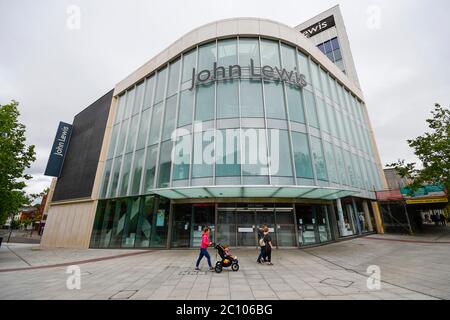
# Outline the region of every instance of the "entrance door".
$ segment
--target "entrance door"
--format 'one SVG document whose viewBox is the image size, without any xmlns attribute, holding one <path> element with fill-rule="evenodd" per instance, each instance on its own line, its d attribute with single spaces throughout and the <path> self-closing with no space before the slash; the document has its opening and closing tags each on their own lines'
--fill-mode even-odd
<svg viewBox="0 0 450 320">
<path fill-rule="evenodd" d="M 316 209 L 317 217 L 317 222 L 319 237 L 320 242 L 326 242 L 331 240 L 330 226 L 328 218 L 328 208 L 330 207 L 323 205 L 325 206 L 321 206 Z"/>
<path fill-rule="evenodd" d="M 278 246 L 288 247 L 292 247 L 296 246 L 295 232 L 294 219 L 294 215 L 292 211 L 276 212 L 276 228 L 277 240 Z"/>
<path fill-rule="evenodd" d="M 236 245 L 237 238 L 236 231 L 237 233 L 236 222 L 236 212 L 233 210 L 229 211 L 225 210 L 219 210 L 218 213 L 217 239 L 219 244 L 227 244 L 233 247 L 237 246 Z"/>
<path fill-rule="evenodd" d="M 255 211 L 236 211 L 237 229 L 237 246 L 243 247 L 248 246 L 256 246 L 256 238 Z"/>
<path fill-rule="evenodd" d="M 275 220 L 274 211 L 272 210 L 270 211 L 257 211 L 256 214 L 256 238 L 257 236 L 258 228 L 259 228 L 264 224 L 268 226 L 271 238 L 272 238 L 272 244 L 273 246 L 277 246 L 277 238 L 275 226 Z"/>
<path fill-rule="evenodd" d="M 298 225 L 299 243 L 300 246 L 309 245 L 314 244 L 319 242 L 316 231 L 316 222 L 314 210 L 314 207 L 309 205 L 304 205 L 300 206 L 296 206 L 296 216 Z"/>
<path fill-rule="evenodd" d="M 202 232 L 205 227 L 210 227 L 210 232 L 209 237 L 210 241 L 214 241 L 215 227 L 215 208 L 214 204 L 210 205 L 211 204 L 192 204 L 193 214 L 192 224 L 191 243 L 191 247 L 200 247 L 201 241 Z"/>
<path fill-rule="evenodd" d="M 189 247 L 190 245 L 191 232 L 192 216 L 192 205 L 173 205 L 173 219 L 172 238 L 172 242 L 171 246 L 175 248 L 180 247 Z"/>
</svg>

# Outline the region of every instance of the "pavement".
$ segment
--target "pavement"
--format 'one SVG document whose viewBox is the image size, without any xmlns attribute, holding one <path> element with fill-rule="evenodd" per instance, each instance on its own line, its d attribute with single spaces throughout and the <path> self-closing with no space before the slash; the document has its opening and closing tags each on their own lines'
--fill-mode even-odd
<svg viewBox="0 0 450 320">
<path fill-rule="evenodd" d="M 240 270 L 236 272 L 226 269 L 220 274 L 208 271 L 205 258 L 201 265 L 201 271 L 194 271 L 194 264 L 198 254 L 198 250 L 182 250 L 44 249 L 35 244 L 3 244 L 0 250 L 0 299 L 192 299 L 201 300 L 270 299 L 393 300 L 409 300 L 450 299 L 450 228 L 442 227 L 438 232 L 417 236 L 389 235 L 374 235 L 306 249 L 280 249 L 273 252 L 273 266 L 256 264 L 257 249 L 235 249 L 231 251 L 239 258 Z M 72 265 L 79 267 L 79 276 L 75 281 L 73 270 Z M 212 247 L 209 251 L 214 262 L 217 257 Z M 379 288 L 376 281 L 378 269 L 380 282 Z M 80 284 L 79 289 L 73 288 L 76 283 Z"/>
</svg>

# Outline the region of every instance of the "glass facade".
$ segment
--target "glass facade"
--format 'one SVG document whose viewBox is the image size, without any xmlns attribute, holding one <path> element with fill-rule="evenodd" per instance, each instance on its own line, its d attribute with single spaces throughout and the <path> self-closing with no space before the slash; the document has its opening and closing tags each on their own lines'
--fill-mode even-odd
<svg viewBox="0 0 450 320">
<path fill-rule="evenodd" d="M 374 199 L 374 190 L 382 188 L 380 173 L 364 103 L 303 51 L 284 42 L 254 37 L 236 37 L 208 42 L 181 54 L 118 96 L 115 115 L 100 188 L 99 200 L 90 247 L 192 247 L 198 244 L 199 230 L 207 225 L 211 228 L 213 237 L 234 246 L 255 246 L 255 226 L 264 223 L 274 230 L 274 243 L 283 246 L 299 246 L 332 241 L 331 217 L 334 213 L 332 203 L 305 205 L 292 203 L 281 209 L 272 203 L 272 209 L 247 208 L 237 205 L 232 209 L 222 208 L 217 204 L 209 205 L 175 204 L 160 195 L 165 191 L 177 198 L 240 197 L 229 188 L 225 197 L 220 190 L 221 185 L 238 190 L 248 186 L 245 197 L 291 197 L 289 187 L 305 188 L 304 198 L 318 199 L 334 190 L 350 190 L 363 198 Z M 285 81 L 249 77 L 251 59 L 257 73 L 269 66 L 272 73 L 295 70 L 304 75 L 308 86 L 299 87 Z M 192 73 L 208 70 L 209 74 L 228 73 L 236 64 L 234 76 L 192 86 Z M 364 231 L 364 217 L 352 207 L 344 206 L 345 221 L 349 233 L 357 233 L 357 222 Z M 318 46 L 335 63 L 339 62 L 339 45 L 336 38 Z M 253 140 L 257 142 L 259 163 L 247 162 L 255 155 L 251 148 Z M 207 186 L 219 188 L 215 195 L 200 189 Z M 271 187 L 271 191 L 264 191 L 262 187 Z M 225 139 L 219 140 L 217 133 Z"/>
</svg>

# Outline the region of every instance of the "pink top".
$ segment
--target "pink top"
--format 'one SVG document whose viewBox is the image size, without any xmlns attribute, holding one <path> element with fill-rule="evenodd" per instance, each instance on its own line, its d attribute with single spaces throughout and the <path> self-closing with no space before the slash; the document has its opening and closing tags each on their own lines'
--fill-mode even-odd
<svg viewBox="0 0 450 320">
<path fill-rule="evenodd" d="M 207 233 L 203 233 L 202 235 L 201 248 L 207 248 L 210 242 L 209 243 L 209 238 Z"/>
</svg>

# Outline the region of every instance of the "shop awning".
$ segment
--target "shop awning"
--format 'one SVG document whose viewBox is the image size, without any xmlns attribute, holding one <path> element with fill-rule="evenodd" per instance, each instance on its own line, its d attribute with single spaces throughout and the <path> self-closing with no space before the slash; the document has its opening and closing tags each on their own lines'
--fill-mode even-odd
<svg viewBox="0 0 450 320">
<path fill-rule="evenodd" d="M 201 187 L 179 187 L 156 189 L 152 193 L 171 199 L 209 198 L 294 198 L 317 199 L 332 200 L 353 195 L 359 194 L 359 191 L 350 189 L 341 189 L 322 187 L 300 186 L 205 186 Z"/>
</svg>

